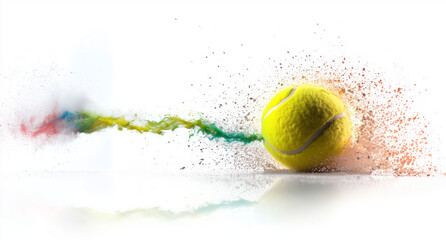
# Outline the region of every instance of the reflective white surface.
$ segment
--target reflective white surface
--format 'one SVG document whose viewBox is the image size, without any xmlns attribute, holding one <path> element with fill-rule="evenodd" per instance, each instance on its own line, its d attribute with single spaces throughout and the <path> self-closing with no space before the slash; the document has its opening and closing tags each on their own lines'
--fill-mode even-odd
<svg viewBox="0 0 446 240">
<path fill-rule="evenodd" d="M 1 178 L 0 213 L 1 239 L 115 239 L 130 238 L 134 239 L 167 238 L 204 239 L 211 237 L 217 239 L 252 237 L 260 238 L 293 237 L 309 239 L 385 239 L 394 238 L 417 239 L 442 239 L 444 222 L 446 214 L 446 177 L 440 176 L 427 178 L 415 177 L 378 177 L 366 175 L 328 174 L 293 174 L 285 172 L 233 175 L 171 175 L 117 174 L 94 172 L 42 172 L 7 174 Z"/>
</svg>

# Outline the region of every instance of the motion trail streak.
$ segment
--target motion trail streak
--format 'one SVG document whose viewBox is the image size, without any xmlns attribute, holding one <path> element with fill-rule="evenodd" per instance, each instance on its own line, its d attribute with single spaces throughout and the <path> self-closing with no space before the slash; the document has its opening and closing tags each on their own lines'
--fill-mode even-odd
<svg viewBox="0 0 446 240">
<path fill-rule="evenodd" d="M 89 111 L 73 112 L 66 111 L 59 116 L 54 113 L 46 117 L 46 119 L 35 127 L 21 123 L 21 133 L 35 137 L 42 135 L 51 136 L 63 133 L 84 133 L 88 134 L 108 128 L 117 126 L 119 130 L 125 129 L 138 131 L 140 133 L 144 133 L 148 132 L 161 135 L 168 131 L 173 131 L 178 128 L 192 129 L 196 129 L 198 133 L 202 133 L 208 135 L 209 139 L 223 139 L 227 142 L 241 142 L 246 144 L 257 141 L 263 141 L 262 134 L 249 134 L 239 131 L 224 131 L 215 124 L 203 119 L 193 120 L 188 120 L 182 119 L 176 116 L 168 115 L 163 118 L 159 121 L 142 120 L 141 124 L 134 124 L 135 120 L 127 120 L 123 117 L 117 117 L 103 116 Z M 191 136 L 195 134 L 193 132 Z"/>
</svg>

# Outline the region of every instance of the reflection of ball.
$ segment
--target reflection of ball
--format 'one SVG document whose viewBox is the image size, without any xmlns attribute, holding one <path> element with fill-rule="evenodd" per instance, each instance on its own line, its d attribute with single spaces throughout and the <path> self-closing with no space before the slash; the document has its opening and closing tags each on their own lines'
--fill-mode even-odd
<svg viewBox="0 0 446 240">
<path fill-rule="evenodd" d="M 347 144 L 352 132 L 352 124 L 346 108 L 344 104 L 340 98 L 326 89 L 318 86 L 310 85 L 299 85 L 301 86 L 288 88 L 277 94 L 270 102 L 265 109 L 262 118 L 262 134 L 265 140 L 265 146 L 275 159 L 287 167 L 300 171 L 306 171 L 326 166 L 334 156 L 342 151 Z"/>
</svg>

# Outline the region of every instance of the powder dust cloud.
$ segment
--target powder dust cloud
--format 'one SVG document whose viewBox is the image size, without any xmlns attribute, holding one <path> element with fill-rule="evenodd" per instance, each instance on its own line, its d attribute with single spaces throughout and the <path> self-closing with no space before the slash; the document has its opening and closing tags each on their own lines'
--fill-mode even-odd
<svg viewBox="0 0 446 240">
<path fill-rule="evenodd" d="M 243 172 L 283 170 L 283 167 L 274 162 L 264 149 L 260 132 L 260 115 L 271 97 L 283 88 L 305 84 L 313 84 L 325 87 L 340 96 L 348 106 L 354 125 L 354 133 L 347 148 L 329 167 L 321 170 L 325 172 L 338 172 L 404 176 L 427 176 L 443 172 L 435 165 L 433 158 L 438 156 L 438 146 L 429 121 L 413 107 L 417 85 L 397 84 L 388 80 L 386 74 L 370 70 L 368 65 L 341 57 L 328 60 L 321 55 L 298 54 L 294 55 L 287 51 L 287 58 L 280 61 L 270 59 L 274 74 L 262 80 L 250 75 L 249 67 L 240 68 L 240 72 L 234 73 L 223 70 L 217 65 L 218 70 L 203 83 L 189 85 L 191 89 L 201 93 L 200 97 L 192 99 L 192 105 L 204 107 L 198 120 L 184 119 L 174 115 L 168 115 L 157 121 L 138 119 L 136 115 L 131 121 L 123 117 L 106 116 L 81 109 L 76 112 L 54 112 L 47 116 L 43 122 L 36 123 L 32 120 L 25 120 L 20 126 L 22 134 L 37 138 L 42 136 L 46 139 L 54 135 L 67 134 L 93 133 L 111 127 L 116 127 L 120 130 L 125 129 L 141 133 L 163 134 L 168 131 L 180 128 L 191 129 L 189 138 L 194 138 L 194 130 L 205 135 L 197 141 L 178 144 L 187 144 L 191 152 L 199 149 L 199 161 L 191 164 L 204 165 L 204 161 L 213 163 L 218 170 L 219 165 L 225 165 L 224 171 L 239 171 Z M 229 168 L 224 162 L 233 162 Z M 210 141 L 222 138 L 224 141 Z M 223 58 L 228 53 L 222 51 Z"/>
<path fill-rule="evenodd" d="M 434 130 L 429 120 L 414 106 L 418 96 L 428 91 L 424 89 L 420 90 L 415 84 L 393 81 L 391 74 L 374 71 L 368 64 L 342 57 L 327 58 L 320 55 L 306 55 L 302 57 L 295 55 L 280 63 L 275 63 L 280 72 L 287 71 L 286 77 L 278 77 L 281 82 L 275 82 L 277 91 L 289 86 L 307 83 L 319 85 L 328 88 L 342 98 L 349 108 L 354 125 L 354 134 L 346 149 L 327 170 L 360 173 L 371 173 L 379 175 L 414 176 L 427 176 L 443 172 L 436 165 L 442 158 L 439 152 L 439 137 Z"/>
<path fill-rule="evenodd" d="M 388 237 L 411 239 L 438 239 L 444 235 L 446 160 L 444 95 L 445 80 L 443 67 L 446 50 L 444 3 L 371 1 L 268 1 L 185 2 L 153 1 L 40 1 L 0 0 L 0 239 L 81 239 L 180 239 L 285 238 L 293 235 L 313 239 L 376 239 Z M 314 172 L 297 172 L 287 169 L 275 160 L 264 146 L 261 117 L 265 107 L 276 94 L 286 88 L 301 84 L 313 84 L 325 87 L 340 97 L 347 105 L 354 124 L 354 133 L 346 150 L 327 167 Z"/>
<path fill-rule="evenodd" d="M 445 173 L 445 168 L 440 164 L 444 158 L 440 150 L 440 135 L 435 131 L 430 118 L 416 108 L 420 95 L 428 95 L 430 91 L 398 75 L 403 69 L 378 70 L 373 63 L 368 63 L 365 57 L 360 60 L 343 54 L 343 40 L 328 38 L 323 27 L 318 24 L 314 26 L 314 41 L 328 47 L 328 52 L 305 50 L 295 51 L 277 48 L 266 58 L 254 57 L 252 46 L 242 41 L 227 48 L 210 45 L 202 52 L 191 58 L 186 67 L 192 71 L 194 78 L 181 83 L 182 95 L 174 97 L 174 107 L 164 108 L 161 101 L 145 103 L 148 112 L 141 111 L 141 107 L 134 109 L 120 100 L 115 100 L 121 107 L 117 109 L 109 108 L 111 87 L 106 75 L 100 83 L 95 81 L 94 89 L 101 89 L 101 93 L 94 97 L 94 104 L 86 104 L 84 100 L 65 94 L 78 88 L 82 95 L 89 92 L 89 84 L 79 85 L 76 80 L 83 77 L 60 68 L 51 68 L 47 70 L 34 70 L 30 73 L 20 70 L 15 71 L 23 75 L 22 84 L 17 84 L 17 91 L 29 97 L 20 97 L 10 102 L 19 110 L 25 105 L 32 105 L 32 110 L 15 113 L 19 117 L 6 121 L 0 131 L 6 132 L 5 126 L 12 130 L 45 142 L 49 145 L 66 138 L 56 138 L 61 135 L 74 136 L 102 133 L 111 135 L 121 143 L 133 138 L 136 143 L 131 149 L 122 148 L 122 154 L 133 152 L 154 167 L 172 164 L 171 170 L 233 173 L 285 171 L 284 167 L 273 160 L 263 145 L 261 133 L 261 116 L 264 108 L 273 96 L 285 88 L 302 84 L 314 84 L 322 86 L 339 95 L 349 107 L 354 126 L 354 134 L 345 152 L 323 171 L 404 176 L 410 175 L 425 176 Z M 162 153 L 169 148 L 184 150 L 182 156 Z M 60 84 L 59 78 L 70 79 L 69 84 Z M 14 79 L 19 76 L 4 74 L 2 78 Z M 56 95 L 53 100 L 45 101 L 45 95 Z M 13 108 L 6 108 L 5 115 L 12 115 Z M 127 129 L 129 133 L 108 128 Z M 68 137 L 69 141 L 78 141 L 74 138 Z M 160 92 L 169 91 L 162 88 Z"/>
</svg>

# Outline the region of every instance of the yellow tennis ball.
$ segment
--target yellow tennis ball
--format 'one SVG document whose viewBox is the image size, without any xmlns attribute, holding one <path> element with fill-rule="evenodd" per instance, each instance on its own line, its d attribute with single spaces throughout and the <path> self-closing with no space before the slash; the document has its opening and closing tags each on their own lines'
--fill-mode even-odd
<svg viewBox="0 0 446 240">
<path fill-rule="evenodd" d="M 335 156 L 341 152 L 346 146 L 352 134 L 352 123 L 346 107 L 340 98 L 325 88 L 313 85 L 299 85 L 301 86 L 288 88 L 275 95 L 265 109 L 262 118 L 262 134 L 264 138 L 264 144 L 273 157 L 285 166 L 300 171 L 309 171 L 327 166 Z"/>
</svg>

